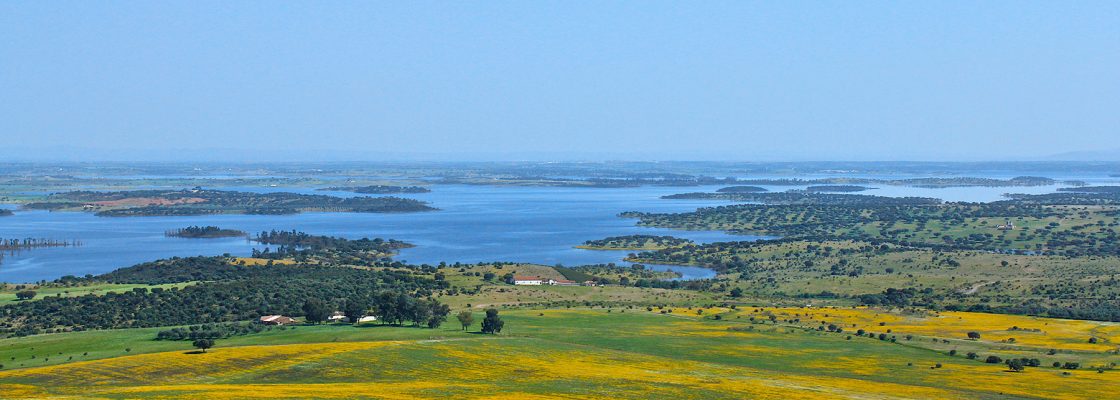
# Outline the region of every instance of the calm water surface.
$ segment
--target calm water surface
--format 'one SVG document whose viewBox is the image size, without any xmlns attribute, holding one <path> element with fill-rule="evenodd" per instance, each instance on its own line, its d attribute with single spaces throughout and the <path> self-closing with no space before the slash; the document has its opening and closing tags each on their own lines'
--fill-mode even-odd
<svg viewBox="0 0 1120 400">
<path fill-rule="evenodd" d="M 680 192 L 680 188 L 632 188 L 620 189 L 458 186 L 434 186 L 433 192 L 407 196 L 430 202 L 441 211 L 397 214 L 318 213 L 278 216 L 241 215 L 105 218 L 77 212 L 16 211 L 16 215 L 0 219 L 0 238 L 30 237 L 82 241 L 81 247 L 35 249 L 5 256 L 0 264 L 0 282 L 28 282 L 54 279 L 64 275 L 98 274 L 138 263 L 174 256 L 215 255 L 226 253 L 243 256 L 262 246 L 237 238 L 211 239 L 164 238 L 164 231 L 194 225 L 212 225 L 251 232 L 294 229 L 311 233 L 355 238 L 368 237 L 394 238 L 418 245 L 403 251 L 396 259 L 414 263 L 509 261 L 572 265 L 621 262 L 627 251 L 592 251 L 572 248 L 586 240 L 626 234 L 672 234 L 701 242 L 759 239 L 755 236 L 734 236 L 718 232 L 685 232 L 635 226 L 633 220 L 616 217 L 622 211 L 678 212 L 727 202 L 710 201 L 671 201 L 658 199 L 663 195 Z M 653 266 L 650 268 L 670 268 L 683 274 L 685 279 L 709 278 L 714 274 L 705 268 Z M 230 188 L 236 190 L 289 191 L 349 196 L 354 194 L 283 188 Z M 697 190 L 714 190 L 719 187 L 704 187 Z"/>
<path fill-rule="evenodd" d="M 413 263 L 508 261 L 571 265 L 622 262 L 628 251 L 591 251 L 572 248 L 586 240 L 629 234 L 661 234 L 682 237 L 703 243 L 734 240 L 758 240 L 758 236 L 738 236 L 717 232 L 688 232 L 634 226 L 635 221 L 616 217 L 621 211 L 684 212 L 700 207 L 732 204 L 724 201 L 661 200 L 662 195 L 686 192 L 712 192 L 722 186 L 676 187 L 604 188 L 506 187 L 457 185 L 437 185 L 431 193 L 404 195 L 428 202 L 441 211 L 397 214 L 315 213 L 280 216 L 240 215 L 108 218 L 75 212 L 17 211 L 14 216 L 0 218 L 0 238 L 42 238 L 82 241 L 82 247 L 50 248 L 5 254 L 0 264 L 0 282 L 29 282 L 54 279 L 64 275 L 98 274 L 142 262 L 175 256 L 218 255 L 225 253 L 242 256 L 261 246 L 239 238 L 209 239 L 164 238 L 164 231 L 194 225 L 212 225 L 255 233 L 264 230 L 298 230 L 310 233 L 356 238 L 367 237 L 395 238 L 418 246 L 401 252 L 397 259 Z M 881 186 L 861 193 L 889 196 L 923 196 L 955 201 L 991 201 L 1001 199 L 1004 193 L 1052 193 L 1058 186 L 1015 188 L 962 188 L 930 189 L 890 186 Z M 670 268 L 683 274 L 686 280 L 715 276 L 706 268 L 673 266 L 649 266 L 656 269 Z M 265 192 L 278 191 L 353 196 L 344 192 L 326 192 L 304 189 L 251 187 L 222 189 Z M 796 187 L 767 187 L 776 192 Z"/>
</svg>

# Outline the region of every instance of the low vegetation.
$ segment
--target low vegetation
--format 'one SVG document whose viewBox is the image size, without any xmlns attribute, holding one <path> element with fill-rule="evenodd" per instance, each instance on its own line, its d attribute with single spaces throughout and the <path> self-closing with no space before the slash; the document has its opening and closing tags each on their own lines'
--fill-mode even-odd
<svg viewBox="0 0 1120 400">
<path fill-rule="evenodd" d="M 945 250 L 969 250 L 1074 256 L 1120 256 L 1120 238 L 1116 230 L 1120 223 L 1120 205 L 1111 205 L 1113 195 L 1060 193 L 1065 204 L 1048 204 L 1057 200 L 1050 195 L 1020 196 L 1013 200 L 988 203 L 944 203 L 860 195 L 789 193 L 763 193 L 755 196 L 786 195 L 813 198 L 812 204 L 749 204 L 704 208 L 689 213 L 663 214 L 628 212 L 621 215 L 638 219 L 639 225 L 694 230 L 723 230 L 735 233 L 769 235 L 810 241 L 855 240 Z"/>
</svg>

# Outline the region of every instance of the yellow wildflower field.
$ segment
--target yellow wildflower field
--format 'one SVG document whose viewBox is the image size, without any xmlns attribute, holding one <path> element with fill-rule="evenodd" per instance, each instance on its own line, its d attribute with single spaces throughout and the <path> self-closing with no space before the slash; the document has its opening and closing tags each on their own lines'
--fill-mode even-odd
<svg viewBox="0 0 1120 400">
<path fill-rule="evenodd" d="M 1120 384 L 1120 372 L 1033 367 L 1015 374 L 1004 367 L 880 340 L 849 340 L 840 335 L 782 325 L 748 323 L 748 314 L 852 324 L 951 335 L 979 327 L 986 316 L 999 323 L 1031 327 L 1030 322 L 1067 327 L 1045 331 L 1055 343 L 1090 332 L 1113 332 L 1108 324 L 968 313 L 906 314 L 863 308 L 741 308 L 720 310 L 722 320 L 682 310 L 671 314 L 644 310 L 560 309 L 503 311 L 510 331 L 497 336 L 462 333 L 452 329 L 426 339 L 362 339 L 360 332 L 424 332 L 416 328 L 319 327 L 312 332 L 289 331 L 272 333 L 330 337 L 345 329 L 349 341 L 328 340 L 314 343 L 218 346 L 205 353 L 179 350 L 0 371 L 0 398 L 169 398 L 230 399 L 268 398 L 379 399 L 462 398 L 517 399 L 583 398 L 870 399 L 961 399 L 984 398 L 1103 399 L 1114 395 Z"/>
</svg>

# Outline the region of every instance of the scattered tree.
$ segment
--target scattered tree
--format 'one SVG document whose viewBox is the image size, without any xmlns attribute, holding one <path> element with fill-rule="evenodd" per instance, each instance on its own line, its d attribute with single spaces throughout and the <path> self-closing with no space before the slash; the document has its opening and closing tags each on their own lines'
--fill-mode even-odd
<svg viewBox="0 0 1120 400">
<path fill-rule="evenodd" d="M 498 310 L 491 308 L 486 310 L 486 316 L 482 322 L 482 332 L 485 333 L 495 334 L 500 333 L 504 325 L 504 321 L 501 320 Z"/>
<path fill-rule="evenodd" d="M 201 350 L 205 353 L 207 349 L 213 347 L 214 341 L 210 339 L 198 339 L 193 342 L 193 346 Z"/>
<path fill-rule="evenodd" d="M 465 310 L 460 312 L 457 316 L 457 318 L 462 327 L 462 330 L 466 330 L 468 328 L 473 324 L 474 320 L 473 314 L 470 310 Z"/>
<path fill-rule="evenodd" d="M 23 290 L 18 292 L 17 291 L 16 296 L 18 300 L 29 300 L 35 297 L 37 293 L 35 291 L 31 290 Z"/>
</svg>

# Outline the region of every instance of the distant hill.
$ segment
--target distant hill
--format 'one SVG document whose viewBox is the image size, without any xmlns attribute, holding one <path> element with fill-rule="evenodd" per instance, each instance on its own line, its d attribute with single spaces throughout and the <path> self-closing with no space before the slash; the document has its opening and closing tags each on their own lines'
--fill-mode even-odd
<svg viewBox="0 0 1120 400">
<path fill-rule="evenodd" d="M 1077 161 L 1120 161 L 1120 148 L 1113 148 L 1115 149 L 1079 151 L 1060 153 L 1045 157 L 1046 160 Z"/>
</svg>

